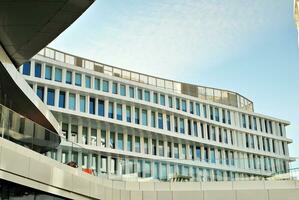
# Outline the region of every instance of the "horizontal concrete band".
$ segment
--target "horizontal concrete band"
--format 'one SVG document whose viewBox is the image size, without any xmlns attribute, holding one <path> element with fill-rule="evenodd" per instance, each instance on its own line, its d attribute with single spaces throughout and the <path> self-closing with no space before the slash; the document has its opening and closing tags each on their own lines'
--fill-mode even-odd
<svg viewBox="0 0 299 200">
<path fill-rule="evenodd" d="M 200 199 L 204 200 L 211 199 L 259 199 L 263 200 L 282 199 L 298 199 L 299 193 L 299 181 L 248 181 L 226 182 L 187 182 L 183 183 L 173 182 L 135 182 L 113 181 L 105 178 L 89 175 L 77 169 L 71 168 L 54 160 L 11 142 L 4 139 L 0 138 L 0 177 L 7 180 L 32 187 L 50 193 L 74 199 L 84 199 L 88 198 L 103 199 L 161 199 L 165 200 L 170 199 Z"/>
</svg>

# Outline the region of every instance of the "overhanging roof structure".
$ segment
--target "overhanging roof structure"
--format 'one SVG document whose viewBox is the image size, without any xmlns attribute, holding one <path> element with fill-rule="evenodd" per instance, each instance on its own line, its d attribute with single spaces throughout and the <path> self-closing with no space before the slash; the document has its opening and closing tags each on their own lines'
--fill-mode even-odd
<svg viewBox="0 0 299 200">
<path fill-rule="evenodd" d="M 43 1 L 35 0 L 2 0 L 0 3 L 0 43 L 12 61 L 16 66 L 20 66 L 24 62 L 30 58 L 54 39 L 63 31 L 68 27 L 92 4 L 94 0 L 41 0 Z"/>
<path fill-rule="evenodd" d="M 3 96 L 2 104 L 46 128 L 57 133 L 59 132 L 59 125 L 55 118 L 52 114 L 25 81 L 16 69 L 23 63 L 28 60 L 49 43 L 74 22 L 95 0 L 2 0 L 0 3 L 0 78 L 0 97 Z"/>
</svg>

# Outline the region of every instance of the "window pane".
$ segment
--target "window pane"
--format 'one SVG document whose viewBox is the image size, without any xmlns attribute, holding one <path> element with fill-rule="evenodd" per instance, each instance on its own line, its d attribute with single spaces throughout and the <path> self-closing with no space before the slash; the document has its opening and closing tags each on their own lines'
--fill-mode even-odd
<svg viewBox="0 0 299 200">
<path fill-rule="evenodd" d="M 147 126 L 148 121 L 147 118 L 147 110 L 142 110 L 142 125 Z"/>
<path fill-rule="evenodd" d="M 103 80 L 103 91 L 105 92 L 109 92 L 109 82 L 105 80 Z"/>
<path fill-rule="evenodd" d="M 150 92 L 146 90 L 144 92 L 144 100 L 149 102 L 150 100 Z"/>
<path fill-rule="evenodd" d="M 102 100 L 98 100 L 98 115 L 100 116 L 104 116 L 104 101 Z"/>
<path fill-rule="evenodd" d="M 41 64 L 39 63 L 35 63 L 35 77 L 41 78 Z"/>
<path fill-rule="evenodd" d="M 131 107 L 130 106 L 126 106 L 126 114 L 127 122 L 131 122 Z"/>
<path fill-rule="evenodd" d="M 163 129 L 163 117 L 162 113 L 158 113 L 158 128 Z"/>
<path fill-rule="evenodd" d="M 95 114 L 95 99 L 94 98 L 90 98 L 89 105 L 89 113 L 91 114 Z"/>
<path fill-rule="evenodd" d="M 108 115 L 109 118 L 113 118 L 114 114 L 114 107 L 112 102 L 109 102 L 109 106 Z"/>
<path fill-rule="evenodd" d="M 120 95 L 125 96 L 126 96 L 126 89 L 125 85 L 120 85 Z"/>
<path fill-rule="evenodd" d="M 89 76 L 85 76 L 85 87 L 87 88 L 91 88 L 91 77 Z"/>
<path fill-rule="evenodd" d="M 61 108 L 65 108 L 65 92 L 64 91 L 60 91 L 59 98 L 59 107 Z"/>
<path fill-rule="evenodd" d="M 131 98 L 134 98 L 134 88 L 133 87 L 129 87 L 129 94 Z"/>
<path fill-rule="evenodd" d="M 45 79 L 51 80 L 52 78 L 52 66 L 48 66 L 48 64 L 45 69 Z"/>
<path fill-rule="evenodd" d="M 55 69 L 55 81 L 60 82 L 62 81 L 62 69 L 56 68 Z"/>
<path fill-rule="evenodd" d="M 68 84 L 72 84 L 72 72 L 71 71 L 67 71 L 66 76 L 66 83 Z"/>
<path fill-rule="evenodd" d="M 53 106 L 54 106 L 55 98 L 55 91 L 52 89 L 48 89 L 47 96 L 47 104 Z"/>
<path fill-rule="evenodd" d="M 44 98 L 44 87 L 38 86 L 37 89 L 37 95 L 43 102 Z"/>
<path fill-rule="evenodd" d="M 30 75 L 31 62 L 27 62 L 23 64 L 23 74 L 26 75 Z"/>
<path fill-rule="evenodd" d="M 75 104 L 76 106 L 75 99 L 75 94 L 69 94 L 69 109 L 74 110 L 75 110 Z"/>
<path fill-rule="evenodd" d="M 86 97 L 84 96 L 80 96 L 80 112 L 85 112 L 86 104 Z"/>
<path fill-rule="evenodd" d="M 117 118 L 118 120 L 122 120 L 122 105 L 121 104 L 117 104 Z"/>
<path fill-rule="evenodd" d="M 113 83 L 112 88 L 112 93 L 114 94 L 118 94 L 118 84 L 117 83 Z"/>
<path fill-rule="evenodd" d="M 78 73 L 76 73 L 75 76 L 75 85 L 77 86 L 81 86 L 82 84 L 82 75 Z"/>
<path fill-rule="evenodd" d="M 100 88 L 100 79 L 95 78 L 94 85 L 94 89 L 99 90 L 100 90 L 101 86 Z"/>
<path fill-rule="evenodd" d="M 164 95 L 160 95 L 160 105 L 166 106 L 165 105 L 165 96 Z"/>
</svg>

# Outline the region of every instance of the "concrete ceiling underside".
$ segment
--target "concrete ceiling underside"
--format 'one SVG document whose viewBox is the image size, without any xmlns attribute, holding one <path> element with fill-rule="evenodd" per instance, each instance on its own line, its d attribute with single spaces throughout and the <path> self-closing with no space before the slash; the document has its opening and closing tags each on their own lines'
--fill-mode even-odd
<svg viewBox="0 0 299 200">
<path fill-rule="evenodd" d="M 73 23 L 95 0 L 0 0 L 0 42 L 14 64 L 18 67 L 33 56 L 54 39 L 63 31 Z"/>
</svg>

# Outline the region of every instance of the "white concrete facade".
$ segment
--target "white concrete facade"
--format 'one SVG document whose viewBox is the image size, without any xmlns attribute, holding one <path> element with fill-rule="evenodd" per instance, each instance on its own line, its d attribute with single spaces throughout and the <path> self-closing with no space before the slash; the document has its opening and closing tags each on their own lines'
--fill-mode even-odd
<svg viewBox="0 0 299 200">
<path fill-rule="evenodd" d="M 236 106 L 231 106 L 221 103 L 217 103 L 217 94 L 213 95 L 213 100 L 208 98 L 204 99 L 159 87 L 158 78 L 155 86 L 131 80 L 135 73 L 131 72 L 130 80 L 126 79 L 123 74 L 119 75 L 113 69 L 110 73 L 97 69 L 95 63 L 47 48 L 31 59 L 25 70 L 22 66 L 19 71 L 22 73 L 30 68 L 30 73 L 25 73 L 24 77 L 34 90 L 48 106 L 58 121 L 65 137 L 79 146 L 71 148 L 70 142 L 62 142 L 61 147 L 47 155 L 61 162 L 75 161 L 83 168 L 93 168 L 97 175 L 106 174 L 124 175 L 136 173 L 138 177 L 165 180 L 170 178 L 177 174 L 191 176 L 194 181 L 211 181 L 249 179 L 262 179 L 276 173 L 284 173 L 288 171 L 288 164 L 291 160 L 288 150 L 288 144 L 293 141 L 286 137 L 286 127 L 289 122 L 253 112 L 253 104 L 249 109 L 240 103 Z M 85 154 L 81 149 L 88 149 Z"/>
</svg>

